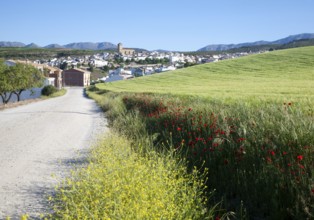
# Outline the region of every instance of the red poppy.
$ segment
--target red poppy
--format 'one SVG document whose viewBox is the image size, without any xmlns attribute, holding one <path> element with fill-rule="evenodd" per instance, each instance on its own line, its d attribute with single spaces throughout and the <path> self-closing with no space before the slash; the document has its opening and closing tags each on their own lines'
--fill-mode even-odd
<svg viewBox="0 0 314 220">
<path fill-rule="evenodd" d="M 302 159 L 303 161 L 303 156 L 302 155 L 298 155 L 297 158 L 297 160 L 301 161 Z"/>
<path fill-rule="evenodd" d="M 218 147 L 219 145 L 219 143 L 215 142 L 217 143 L 213 143 L 212 146 L 214 147 Z"/>
<path fill-rule="evenodd" d="M 177 131 L 181 131 L 182 130 L 179 126 L 177 129 Z"/>
<path fill-rule="evenodd" d="M 241 142 L 247 140 L 244 138 L 239 138 L 238 137 L 237 142 Z"/>
<path fill-rule="evenodd" d="M 271 163 L 272 161 L 270 157 L 267 157 L 266 159 L 268 163 Z"/>
</svg>

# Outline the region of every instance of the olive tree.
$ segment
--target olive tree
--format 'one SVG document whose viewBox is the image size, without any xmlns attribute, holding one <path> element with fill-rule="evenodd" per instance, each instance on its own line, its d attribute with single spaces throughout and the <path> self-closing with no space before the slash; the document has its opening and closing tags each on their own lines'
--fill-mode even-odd
<svg viewBox="0 0 314 220">
<path fill-rule="evenodd" d="M 17 96 L 17 101 L 20 101 L 20 96 L 23 91 L 36 87 L 41 87 L 43 84 L 44 77 L 43 73 L 36 68 L 30 65 L 18 63 L 13 66 L 6 66 L 3 61 L 0 64 L 0 95 L 4 104 L 8 103 L 13 93 Z"/>
<path fill-rule="evenodd" d="M 0 95 L 2 99 L 2 103 L 5 104 L 7 104 L 10 99 L 11 98 L 13 89 L 14 89 L 12 81 L 12 78 L 9 71 L 8 72 L 9 67 L 7 67 L 3 61 L 0 61 Z"/>
<path fill-rule="evenodd" d="M 17 97 L 17 101 L 20 101 L 20 96 L 22 92 L 28 89 L 34 88 L 37 87 L 41 87 L 43 84 L 44 77 L 43 73 L 36 68 L 30 65 L 18 63 L 15 66 L 9 67 L 10 70 L 13 74 L 13 80 L 14 90 L 12 91 Z"/>
</svg>

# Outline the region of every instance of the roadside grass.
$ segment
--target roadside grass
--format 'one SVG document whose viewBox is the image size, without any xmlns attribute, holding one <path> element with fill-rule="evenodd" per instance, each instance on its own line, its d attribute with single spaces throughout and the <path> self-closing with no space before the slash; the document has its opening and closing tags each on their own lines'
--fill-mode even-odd
<svg viewBox="0 0 314 220">
<path fill-rule="evenodd" d="M 63 88 L 54 93 L 48 96 L 41 95 L 42 100 L 43 99 L 46 99 L 53 98 L 65 95 L 67 91 L 65 88 Z"/>
<path fill-rule="evenodd" d="M 129 115 L 120 96 L 113 93 L 105 95 L 87 91 L 88 96 L 95 100 L 106 113 L 112 132 L 91 149 L 89 164 L 85 167 L 80 167 L 72 172 L 71 176 L 59 185 L 56 189 L 56 195 L 49 198 L 53 206 L 54 213 L 48 216 L 49 219 L 213 219 L 217 217 L 224 219 L 228 216 L 232 216 L 233 213 L 226 213 L 217 201 L 216 205 L 207 206 L 213 192 L 206 190 L 206 170 L 201 172 L 197 167 L 187 170 L 186 161 L 167 148 L 163 151 L 154 150 L 152 141 L 153 137 L 147 133 L 140 117 L 135 114 Z"/>
<path fill-rule="evenodd" d="M 205 180 L 204 175 L 195 169 L 191 173 L 187 173 L 186 168 L 183 162 L 178 163 L 178 159 L 170 155 L 166 157 L 152 151 L 144 156 L 136 152 L 132 149 L 131 144 L 125 137 L 113 133 L 108 135 L 93 148 L 91 154 L 89 163 L 87 167 L 73 171 L 71 177 L 64 181 L 57 190 L 56 196 L 50 199 L 54 204 L 54 214 L 49 218 L 54 219 L 214 219 L 216 208 L 206 209 L 206 202 L 207 198 L 204 196 Z"/>
<path fill-rule="evenodd" d="M 173 151 L 184 160 L 187 160 L 187 165 L 191 170 L 195 165 L 200 169 L 208 168 L 207 185 L 210 190 L 216 189 L 213 203 L 223 200 L 223 205 L 227 210 L 237 212 L 238 219 L 310 219 L 314 217 L 314 134 L 314 46 L 273 52 L 187 68 L 171 72 L 142 77 L 131 80 L 105 84 L 98 84 L 91 88 L 90 96 L 96 99 L 106 112 L 114 129 L 127 136 L 131 143 L 141 143 L 141 145 L 132 145 L 135 151 L 147 154 L 152 150 L 160 152 Z M 123 102 L 125 109 L 115 102 Z"/>
<path fill-rule="evenodd" d="M 314 117 L 291 103 L 247 107 L 244 103 L 227 104 L 213 100 L 195 99 L 191 100 L 176 96 L 163 95 L 121 94 L 123 102 L 132 118 L 138 117 L 142 119 L 144 130 L 153 137 L 154 147 L 163 151 L 166 146 L 188 161 L 189 167 L 206 167 L 208 171 L 208 188 L 216 190 L 215 197 L 219 202 L 223 197 L 225 208 L 230 211 L 241 210 L 241 205 L 246 209 L 248 218 L 275 219 L 309 219 L 314 217 L 314 160 L 313 156 L 314 150 Z M 132 133 L 131 123 L 124 116 L 124 129 Z"/>
<path fill-rule="evenodd" d="M 105 111 L 111 128 L 115 134 L 93 150 L 91 162 L 88 167 L 73 173 L 72 177 L 61 186 L 55 199 L 55 218 L 107 218 L 154 219 L 149 213 L 165 212 L 162 216 L 156 214 L 155 218 L 172 219 L 209 219 L 229 217 L 239 219 L 314 219 L 314 108 L 314 47 L 308 47 L 275 52 L 197 66 L 176 71 L 138 78 L 131 80 L 91 86 L 87 92 Z M 153 179 L 157 176 L 173 180 L 174 185 L 192 187 L 191 195 L 193 199 L 186 202 L 177 197 L 177 188 L 167 182 Z M 175 205 L 183 216 L 168 207 L 173 207 L 173 197 L 180 203 Z M 153 208 L 146 199 L 149 197 L 158 206 Z M 163 194 L 158 190 L 163 191 L 169 187 L 174 191 Z M 136 196 L 146 202 L 139 201 L 133 202 Z M 155 193 L 165 195 L 158 197 L 154 200 Z M 144 209 L 139 209 L 135 204 L 141 204 Z M 159 168 L 159 161 L 163 161 L 163 167 Z M 97 161 L 101 161 L 106 167 L 100 166 Z M 186 188 L 178 194 L 183 196 Z M 165 201 L 164 205 L 159 205 L 159 201 Z M 84 186 L 83 179 L 89 179 Z M 194 189 L 192 182 L 199 186 Z M 92 209 L 99 206 L 108 208 Z M 128 175 L 128 170 L 132 171 L 133 175 Z M 102 188 L 104 184 L 109 184 L 107 188 Z M 167 173 L 166 177 L 158 172 Z M 188 182 L 195 177 L 196 181 Z M 124 205 L 128 206 L 128 210 L 124 209 Z M 172 198 L 165 198 L 168 194 Z M 128 216 L 121 216 L 127 212 Z M 110 156 L 111 152 L 115 157 Z"/>
</svg>

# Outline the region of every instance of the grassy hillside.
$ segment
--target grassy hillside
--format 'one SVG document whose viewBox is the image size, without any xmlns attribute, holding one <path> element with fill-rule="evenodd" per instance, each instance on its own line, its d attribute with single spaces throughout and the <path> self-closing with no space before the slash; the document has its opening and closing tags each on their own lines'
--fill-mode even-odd
<svg viewBox="0 0 314 220">
<path fill-rule="evenodd" d="M 195 167 L 201 171 L 206 170 L 206 186 L 209 191 L 204 190 L 204 194 L 208 199 L 206 205 L 210 211 L 220 202 L 222 209 L 235 214 L 236 219 L 314 219 L 314 113 L 313 109 L 314 97 L 314 47 L 306 47 L 262 54 L 197 66 L 130 80 L 92 86 L 88 89 L 88 95 L 96 100 L 106 113 L 110 127 L 130 141 L 133 150 L 147 156 L 152 152 L 160 153 L 161 157 L 178 156 L 178 162 L 185 160 L 188 171 Z M 213 212 L 219 218 L 223 213 Z M 123 151 L 120 146 L 115 146 L 116 149 Z M 149 167 L 154 174 L 154 167 Z M 117 203 L 115 209 L 121 206 Z"/>
<path fill-rule="evenodd" d="M 244 57 L 236 59 L 201 65 L 196 66 L 171 72 L 167 72 L 126 81 L 121 81 L 108 84 L 99 84 L 98 88 L 114 91 L 161 93 L 165 93 L 204 96 L 205 97 L 234 99 L 243 98 L 271 98 L 292 101 L 298 98 L 302 98 L 314 100 L 314 47 L 305 47 L 303 48 L 291 49 Z"/>
</svg>

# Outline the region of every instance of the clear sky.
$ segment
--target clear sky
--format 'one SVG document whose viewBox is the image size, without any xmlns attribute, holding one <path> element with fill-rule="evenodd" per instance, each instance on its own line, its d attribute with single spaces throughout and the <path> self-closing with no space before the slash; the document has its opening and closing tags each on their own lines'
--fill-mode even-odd
<svg viewBox="0 0 314 220">
<path fill-rule="evenodd" d="M 122 42 L 125 47 L 136 47 L 150 50 L 161 49 L 184 51 L 193 51 L 210 44 L 251 42 L 261 40 L 275 40 L 296 34 L 305 33 L 314 33 L 314 0 L 0 0 L 0 18 L 1 22 L 0 41 L 16 41 L 28 44 L 33 42 L 41 46 L 45 46 L 52 43 L 56 43 L 62 45 L 75 42 L 110 42 L 115 44 Z"/>
</svg>

